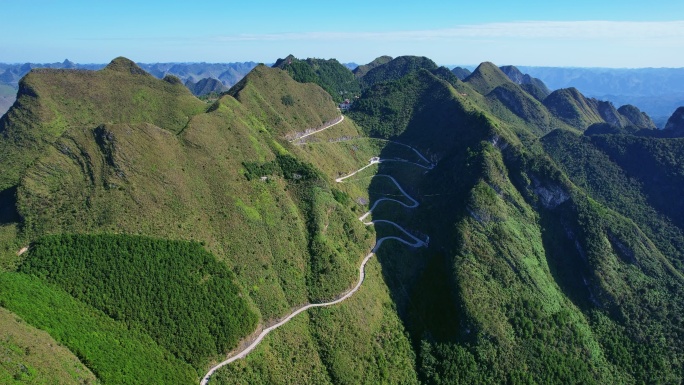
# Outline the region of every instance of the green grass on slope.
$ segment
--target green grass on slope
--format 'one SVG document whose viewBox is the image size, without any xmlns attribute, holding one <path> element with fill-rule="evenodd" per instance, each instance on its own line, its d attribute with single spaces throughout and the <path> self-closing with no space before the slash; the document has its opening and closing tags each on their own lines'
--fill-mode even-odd
<svg viewBox="0 0 684 385">
<path fill-rule="evenodd" d="M 350 115 L 368 132 L 381 136 L 393 136 L 402 141 L 432 150 L 441 163 L 425 176 L 434 184 L 419 184 L 423 205 L 416 209 L 416 229 L 426 231 L 431 237 L 431 247 L 451 255 L 430 257 L 432 265 L 420 274 L 414 284 L 397 291 L 396 297 L 409 302 L 408 308 L 420 314 L 406 318 L 414 343 L 419 349 L 419 374 L 429 383 L 452 383 L 461 379 L 467 383 L 516 382 L 544 383 L 591 382 L 615 379 L 598 342 L 582 312 L 566 297 L 549 269 L 535 206 L 530 205 L 507 177 L 508 172 L 498 148 L 520 145 L 507 120 L 534 133 L 509 111 L 506 115 L 489 110 L 490 106 L 472 90 L 460 94 L 450 86 L 423 71 L 394 82 L 377 85 L 366 92 Z M 411 304 L 411 300 L 426 300 L 428 305 Z M 448 316 L 434 317 L 434 311 L 443 311 Z M 433 296 L 416 294 L 421 290 L 429 291 Z M 492 81 L 487 83 L 493 89 L 501 84 Z M 394 274 L 407 276 L 398 269 Z M 509 83 L 503 75 L 500 82 Z M 462 367 L 471 372 L 460 372 Z"/>
<path fill-rule="evenodd" d="M 0 225 L 0 271 L 14 270 L 21 257 L 17 255 L 17 251 L 25 246 L 17 237 L 18 235 L 17 224 L 8 224 L 6 225 Z"/>
<path fill-rule="evenodd" d="M 362 139 L 360 131 L 356 124 L 351 119 L 345 118 L 345 120 L 329 128 L 299 140 L 295 141 L 295 143 L 312 143 L 333 142 L 337 142 L 355 139 Z"/>
<path fill-rule="evenodd" d="M 578 227 L 572 229 L 576 238 L 576 250 L 588 264 L 591 274 L 586 278 L 591 299 L 595 302 L 596 308 L 605 321 L 596 325 L 596 334 L 600 342 L 607 347 L 607 357 L 622 370 L 628 373 L 639 382 L 678 383 L 682 381 L 681 365 L 683 353 L 681 342 L 683 336 L 681 331 L 684 291 L 684 277 L 673 266 L 649 238 L 630 220 L 590 199 L 576 199 L 575 203 Z M 602 324 L 604 329 L 597 329 Z"/>
<path fill-rule="evenodd" d="M 377 58 L 368 64 L 360 65 L 352 71 L 356 78 L 363 77 L 367 72 L 376 67 L 387 63 L 392 60 L 392 57 L 384 55 Z"/>
<path fill-rule="evenodd" d="M 7 238 L 23 237 L 32 243 L 47 235 L 77 234 L 76 239 L 87 234 L 116 233 L 115 239 L 140 235 L 166 239 L 199 241 L 233 272 L 247 302 L 256 306 L 264 324 L 304 303 L 337 296 L 355 282 L 358 263 L 373 245 L 373 233 L 359 222 L 342 190 L 320 175 L 315 162 L 298 156 L 295 147 L 282 140 L 285 134 L 308 129 L 339 115 L 329 96 L 316 85 L 296 83 L 285 72 L 275 69 L 261 69 L 243 83 L 236 97 L 225 95 L 206 112 L 193 115 L 178 135 L 153 123 L 106 122 L 91 126 L 68 126 L 55 143 L 40 150 L 40 157 L 24 172 L 16 192 L 22 222 L 17 235 L 14 223 L 8 224 Z M 164 365 L 147 356 L 154 350 L 170 360 L 180 372 L 190 368 L 175 357 L 166 343 L 184 345 L 173 352 L 188 358 L 188 352 L 212 347 L 211 337 L 198 346 L 194 337 L 205 332 L 201 319 L 186 339 L 171 340 L 177 334 L 161 313 L 158 326 L 168 326 L 169 335 L 154 335 L 146 323 L 159 315 L 146 312 L 133 313 L 137 305 L 149 304 L 154 297 L 142 298 L 133 304 L 116 295 L 130 289 L 129 276 L 113 281 L 92 282 L 86 274 L 73 279 L 81 303 L 52 285 L 22 275 L 10 274 L 41 286 L 43 292 L 59 292 L 72 308 L 68 318 L 59 318 L 59 327 L 55 326 L 44 302 L 34 301 L 31 309 L 7 302 L 7 307 L 69 347 L 106 383 L 127 383 L 129 375 L 154 383 L 166 382 L 156 374 L 146 376 L 139 366 L 148 362 L 150 374 Z M 266 179 L 248 178 L 248 164 L 264 165 L 276 161 L 281 168 Z M 88 329 L 104 334 L 95 322 L 116 327 L 134 326 L 128 334 L 111 333 L 97 341 L 90 339 Z M 184 376 L 168 369 L 168 382 L 185 383 L 195 380 L 196 374 Z M 188 271 L 180 268 L 167 271 L 170 284 Z M 110 265 L 97 263 L 92 272 L 114 278 L 118 275 L 103 273 Z M 96 303 L 107 313 L 121 318 L 116 322 L 84 303 Z M 217 353 L 203 356 L 196 354 L 193 363 L 217 359 Z M 118 340 L 125 349 L 112 342 L 110 351 L 102 351 L 102 341 Z M 98 318 L 83 326 L 78 323 L 94 311 Z M 136 350 L 140 339 L 146 341 L 149 351 Z M 8 266 L 31 256 L 9 257 Z M 15 295 L 16 289 L 1 290 L 4 297 Z M 373 339 L 356 341 L 364 350 Z M 163 311 L 165 307 L 150 305 L 145 310 Z M 192 319 L 169 311 L 168 317 Z M 183 298 L 175 290 L 169 300 Z M 81 265 L 69 272 L 84 271 Z M 285 344 L 290 353 L 295 345 Z M 178 307 L 193 312 L 194 307 Z M 92 109 L 105 108 L 96 103 Z M 127 72 L 135 69 L 122 65 Z M 132 72 L 129 77 L 143 76 Z M 131 273 L 123 267 L 120 273 Z"/>
<path fill-rule="evenodd" d="M 582 131 L 588 128 L 591 124 L 604 122 L 596 109 L 595 100 L 588 100 L 576 88 L 569 88 L 567 89 L 560 89 L 553 92 L 545 99 L 543 103 L 548 109 L 553 114 L 569 125 L 577 129 Z"/>
<path fill-rule="evenodd" d="M 20 317 L 4 308 L 0 308 L 0 329 L 4 333 L 0 337 L 0 382 L 9 385 L 28 383 L 35 384 L 94 384 L 98 382 L 92 372 L 85 367 L 73 353 L 52 338 L 48 334 L 29 325 Z"/>
<path fill-rule="evenodd" d="M 103 313 L 77 300 L 58 287 L 47 284 L 38 278 L 18 273 L 0 273 L 0 304 L 23 318 L 28 324 L 48 332 L 54 339 L 68 348 L 105 384 L 192 384 L 197 382 L 198 375 L 190 365 L 176 358 L 168 351 L 161 347 L 145 333 L 135 328 L 131 329 L 122 322 L 116 321 L 108 317 Z"/>
<path fill-rule="evenodd" d="M 270 68 L 263 66 L 257 66 L 237 84 L 228 91 L 228 95 L 232 96 L 251 112 L 257 123 L 276 136 L 284 136 L 289 133 L 299 132 L 311 128 L 315 128 L 339 116 L 338 108 L 327 92 L 314 84 L 304 84 L 296 82 L 286 72 L 276 68 Z M 353 77 L 349 71 L 349 75 Z"/>
<path fill-rule="evenodd" d="M 503 115 L 512 113 L 525 121 L 527 125 L 537 128 L 538 132 L 549 132 L 552 128 L 552 117 L 548 110 L 538 101 L 524 91 L 518 85 L 512 83 L 505 83 L 495 88 L 491 93 L 487 95 L 492 109 L 498 117 Z M 496 101 L 500 102 L 504 108 L 495 108 Z"/>
<path fill-rule="evenodd" d="M 369 234 L 364 227 L 355 217 L 348 208 L 335 200 L 332 194 L 317 188 L 309 199 L 310 211 L 308 223 L 310 236 L 309 249 L 311 257 L 307 279 L 307 285 L 309 289 L 309 298 L 313 301 L 319 301 L 336 297 L 341 293 L 352 286 L 355 280 L 358 264 L 372 246 Z"/>
<path fill-rule="evenodd" d="M 315 309 L 302 314 L 271 334 L 244 360 L 238 361 L 219 370 L 211 379 L 219 384 L 363 384 L 417 384 L 413 351 L 383 280 L 380 264 L 371 259 L 366 268 L 366 279 L 360 290 L 348 300 L 331 308 Z"/>
<path fill-rule="evenodd" d="M 468 84 L 479 93 L 482 95 L 487 95 L 493 90 L 498 87 L 512 82 L 505 73 L 500 70 L 496 65 L 490 62 L 483 62 L 463 81 Z"/>
<path fill-rule="evenodd" d="M 157 79 L 141 70 L 127 59 L 119 58 L 114 60 L 110 66 L 98 71 L 41 69 L 32 71 L 21 80 L 17 108 L 11 109 L 0 121 L 0 131 L 6 139 L 0 142 L 0 190 L 15 185 L 26 167 L 39 155 L 46 145 L 53 142 L 63 133 L 73 127 L 84 127 L 93 128 L 104 123 L 151 123 L 172 132 L 180 132 L 192 116 L 205 110 L 205 104 L 194 96 L 181 84 L 174 84 Z"/>
<path fill-rule="evenodd" d="M 179 357 L 199 368 L 206 360 L 235 347 L 240 339 L 250 333 L 256 325 L 256 315 L 248 309 L 247 304 L 232 281 L 234 274 L 196 243 L 159 240 L 149 238 L 120 235 L 61 235 L 45 237 L 34 243 L 20 269 L 24 273 L 35 275 L 62 288 L 78 299 L 104 312 L 114 319 L 123 321 L 133 328 L 143 329 L 161 345 Z"/>
<path fill-rule="evenodd" d="M 465 85 L 462 86 L 470 90 L 465 96 L 449 84 L 425 70 L 420 70 L 395 81 L 379 84 L 366 91 L 348 114 L 363 130 L 369 136 L 387 138 L 411 145 L 426 153 L 430 157 L 438 158 L 462 143 L 469 143 L 475 138 L 484 135 L 490 126 L 488 116 L 480 106 L 486 104 L 485 98 Z"/>
<path fill-rule="evenodd" d="M 107 124 L 91 128 L 71 128 L 30 167 L 17 191 L 19 212 L 23 219 L 20 236 L 34 240 L 45 234 L 103 232 L 138 234 L 164 238 L 203 241 L 211 252 L 233 269 L 240 284 L 248 293 L 264 319 L 279 317 L 292 307 L 306 302 L 313 291 L 337 292 L 339 288 L 307 287 L 307 283 L 319 282 L 306 278 L 310 263 L 318 259 L 317 251 L 328 250 L 321 257 L 337 256 L 349 241 L 345 232 L 329 233 L 334 235 L 316 243 L 329 246 L 314 249 L 313 212 L 306 200 L 313 196 L 313 186 L 319 186 L 328 197 L 321 201 L 332 209 L 331 214 L 341 215 L 325 181 L 302 185 L 292 173 L 272 175 L 265 181 L 247 178 L 247 164 L 265 165 L 278 159 L 286 159 L 292 147 L 276 138 L 281 133 L 302 130 L 326 119 L 322 114 L 338 115 L 328 96 L 318 86 L 296 83 L 280 70 L 263 67 L 249 77 L 238 95 L 243 103 L 227 94 L 207 112 L 193 117 L 179 136 L 150 124 Z M 310 109 L 283 107 L 279 97 L 288 93 L 295 95 Z M 356 226 L 352 212 L 347 209 L 345 222 L 352 228 Z M 364 249 L 372 247 L 364 234 L 362 242 L 353 246 Z M 277 118 L 283 125 L 271 126 L 271 118 Z M 266 95 L 274 100 L 259 99 L 258 95 Z M 271 85 L 281 83 L 282 89 Z"/>
<path fill-rule="evenodd" d="M 326 368 L 317 349 L 317 345 L 309 330 L 310 322 L 307 314 L 302 314 L 267 336 L 245 359 L 239 360 L 216 371 L 211 380 L 211 384 L 222 385 L 268 385 L 289 384 L 328 385 L 332 384 Z"/>
</svg>

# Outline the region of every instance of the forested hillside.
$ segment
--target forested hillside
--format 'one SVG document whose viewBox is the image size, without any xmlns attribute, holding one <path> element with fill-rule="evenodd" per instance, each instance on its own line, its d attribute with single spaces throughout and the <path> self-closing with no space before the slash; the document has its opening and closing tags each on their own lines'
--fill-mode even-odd
<svg viewBox="0 0 684 385">
<path fill-rule="evenodd" d="M 286 58 L 277 60 L 273 67 L 285 70 L 294 80 L 304 83 L 313 83 L 317 84 L 331 95 L 335 101 L 340 102 L 346 99 L 351 99 L 359 95 L 360 91 L 359 85 L 354 75 L 350 70 L 334 59 L 326 60 L 309 58 L 305 60 L 300 60 L 289 54 Z"/>
<path fill-rule="evenodd" d="M 208 102 L 197 99 L 174 76 L 158 80 L 127 59 L 118 58 L 101 70 L 34 70 L 21 81 L 18 103 L 0 120 L 0 322 L 9 331 L 0 344 L 0 379 L 49 383 L 54 372 L 62 382 L 147 383 L 274 384 L 568 384 L 680 383 L 684 380 L 684 216 L 676 196 L 682 185 L 682 139 L 654 132 L 652 119 L 638 109 L 590 98 L 573 88 L 548 92 L 543 83 L 513 68 L 484 63 L 471 73 L 450 71 L 423 57 L 380 57 L 354 73 L 335 60 L 288 58 L 271 68 L 260 64 L 218 99 Z M 47 351 L 30 348 L 35 339 L 65 348 L 37 369 Z M 214 366 L 250 346 L 255 350 L 233 362 Z M 339 112 L 336 102 L 352 98 L 350 111 Z M 308 304 L 323 304 L 295 316 L 287 317 Z"/>
</svg>

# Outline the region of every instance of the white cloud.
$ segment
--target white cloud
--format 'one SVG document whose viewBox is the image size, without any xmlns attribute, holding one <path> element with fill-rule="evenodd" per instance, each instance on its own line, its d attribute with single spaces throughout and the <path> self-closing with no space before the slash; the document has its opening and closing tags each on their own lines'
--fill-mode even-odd
<svg viewBox="0 0 684 385">
<path fill-rule="evenodd" d="M 664 39 L 672 40 L 681 38 L 684 42 L 684 21 L 650 22 L 596 21 L 521 21 L 519 22 L 491 23 L 468 25 L 462 25 L 446 29 L 382 32 L 312 32 L 268 34 L 246 34 L 214 37 L 215 41 L 231 42 L 242 41 L 324 41 L 347 40 L 382 41 L 405 40 L 442 40 L 479 38 L 488 39 L 496 38 L 549 39 Z"/>
</svg>

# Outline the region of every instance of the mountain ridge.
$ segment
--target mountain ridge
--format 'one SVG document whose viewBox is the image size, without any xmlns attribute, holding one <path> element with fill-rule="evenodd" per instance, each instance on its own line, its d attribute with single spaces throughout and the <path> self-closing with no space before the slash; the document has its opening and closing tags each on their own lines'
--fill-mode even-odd
<svg viewBox="0 0 684 385">
<path fill-rule="evenodd" d="M 259 65 L 218 99 L 204 102 L 194 97 L 177 77 L 156 78 L 128 59 L 118 58 L 102 71 L 34 70 L 23 79 L 18 101 L 0 121 L 0 168 L 4 179 L 0 193 L 0 305 L 73 351 L 103 383 L 150 381 L 157 383 L 197 382 L 229 350 L 306 303 L 333 301 L 358 282 L 359 265 L 365 262 L 365 280 L 354 295 L 333 307 L 308 309 L 268 335 L 247 358 L 222 367 L 211 376 L 211 383 L 530 383 L 681 383 L 684 246 L 684 223 L 677 203 L 668 201 L 684 184 L 680 169 L 684 146 L 678 138 L 657 137 L 647 116 L 634 106 L 620 106 L 584 96 L 576 89 L 560 89 L 539 100 L 539 90 L 524 88 L 493 63 L 484 63 L 465 79 L 424 57 L 398 57 L 372 68 L 361 78 L 335 60 L 287 58 L 270 67 Z M 217 294 L 228 303 L 208 302 L 202 309 L 227 316 L 193 321 L 180 293 L 192 295 L 217 282 L 232 283 L 235 290 Z M 128 278 L 107 282 L 108 271 L 125 274 L 129 266 L 107 249 L 132 250 L 146 273 L 135 277 L 153 283 L 133 289 Z M 175 299 L 174 311 L 157 311 L 119 294 L 132 290 L 147 298 Z M 195 332 L 233 341 L 216 349 L 209 343 L 189 343 Z M 150 325 L 185 325 L 184 339 L 174 339 Z M 348 111 L 338 111 L 336 100 L 352 89 L 359 89 Z M 233 314 L 250 325 L 246 329 L 223 325 Z M 163 267 L 181 256 L 199 264 L 183 263 L 184 269 Z M 406 247 L 409 238 L 429 244 L 418 249 Z M 297 141 L 289 141 L 301 132 L 313 133 Z M 402 240 L 372 247 L 393 236 Z M 372 248 L 376 259 L 364 258 Z"/>
</svg>

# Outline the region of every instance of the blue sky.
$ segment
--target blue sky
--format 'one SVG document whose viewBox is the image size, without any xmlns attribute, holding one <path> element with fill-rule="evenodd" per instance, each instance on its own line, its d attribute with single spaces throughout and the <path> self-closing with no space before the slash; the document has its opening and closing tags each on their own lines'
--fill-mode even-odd
<svg viewBox="0 0 684 385">
<path fill-rule="evenodd" d="M 272 62 L 291 53 L 298 57 L 336 58 L 342 62 L 365 63 L 380 55 L 425 55 L 441 64 L 477 64 L 483 61 L 491 61 L 497 64 L 598 67 L 684 67 L 684 0 L 621 1 L 581 0 L 562 2 L 548 1 L 410 1 L 269 1 L 225 1 L 221 2 L 97 0 L 81 1 L 38 0 L 34 1 L 0 0 L 4 30 L 0 35 L 0 62 L 56 62 L 66 58 L 79 63 L 104 63 L 119 55 L 140 62 L 171 62 L 192 61 L 221 62 L 244 61 Z"/>
</svg>

